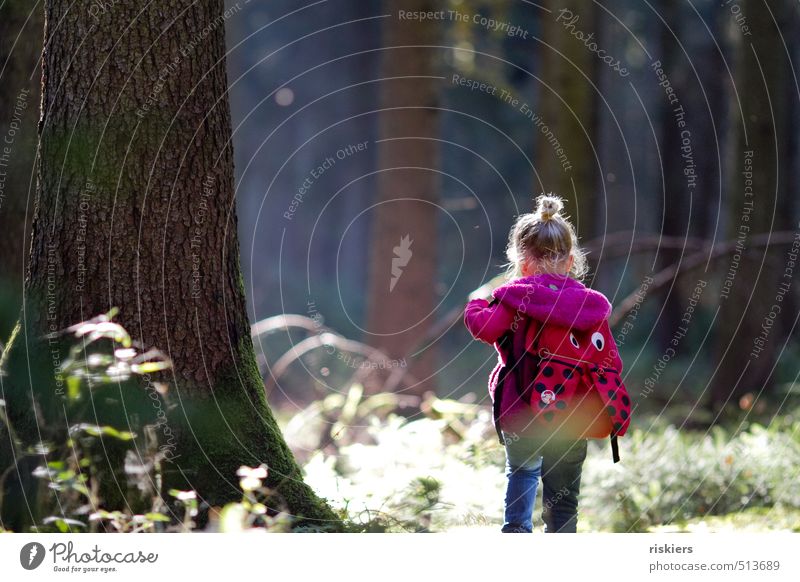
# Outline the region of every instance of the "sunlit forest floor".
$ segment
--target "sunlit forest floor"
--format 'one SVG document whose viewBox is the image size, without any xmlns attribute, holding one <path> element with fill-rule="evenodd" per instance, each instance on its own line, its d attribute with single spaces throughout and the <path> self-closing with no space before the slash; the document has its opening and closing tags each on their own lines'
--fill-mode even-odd
<svg viewBox="0 0 800 582">
<path fill-rule="evenodd" d="M 648 528 L 647 532 L 666 533 L 709 533 L 732 532 L 800 532 L 800 510 L 795 509 L 791 510 L 772 508 L 754 508 L 721 516 L 710 516 L 694 518 L 689 520 L 676 522 L 668 525 L 661 525 Z M 464 533 L 499 533 L 499 524 L 492 525 L 452 527 L 446 531 Z M 578 527 L 579 532 L 603 531 L 598 529 L 593 529 L 591 524 L 581 516 Z M 533 533 L 542 533 L 541 522 Z"/>
<path fill-rule="evenodd" d="M 308 483 L 363 531 L 444 531 L 484 533 L 500 531 L 505 483 L 503 451 L 494 434 L 488 408 L 441 399 L 427 403 L 426 414 L 408 419 L 395 414 L 359 416 L 359 410 L 376 409 L 371 400 L 352 393 L 313 406 L 299 415 L 282 415 L 286 438 L 304 465 Z M 583 472 L 578 530 L 607 532 L 800 531 L 800 491 L 793 477 L 800 462 L 800 422 L 796 413 L 774 419 L 767 427 L 751 423 L 738 432 L 718 427 L 704 431 L 679 430 L 655 418 L 644 418 L 620 441 L 621 463 L 612 464 L 608 441 L 591 441 Z M 541 486 L 534 515 L 534 527 L 541 532 Z"/>
</svg>

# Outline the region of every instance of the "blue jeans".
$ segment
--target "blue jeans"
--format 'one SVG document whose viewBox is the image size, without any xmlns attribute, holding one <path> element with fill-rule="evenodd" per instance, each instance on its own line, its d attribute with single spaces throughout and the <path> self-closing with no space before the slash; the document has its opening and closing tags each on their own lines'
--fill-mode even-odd
<svg viewBox="0 0 800 582">
<path fill-rule="evenodd" d="M 522 437 L 504 432 L 506 455 L 506 474 L 508 481 L 506 493 L 504 522 L 502 531 L 508 533 L 529 533 L 533 531 L 532 518 L 539 478 L 543 479 L 543 506 L 542 517 L 547 533 L 575 533 L 577 525 L 577 509 L 582 467 L 587 451 L 587 439 L 567 441 L 543 438 Z"/>
</svg>

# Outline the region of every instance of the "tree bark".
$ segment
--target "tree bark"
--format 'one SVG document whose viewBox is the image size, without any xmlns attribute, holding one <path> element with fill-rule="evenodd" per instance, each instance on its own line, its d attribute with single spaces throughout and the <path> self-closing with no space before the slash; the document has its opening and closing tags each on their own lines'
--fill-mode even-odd
<svg viewBox="0 0 800 582">
<path fill-rule="evenodd" d="M 789 149 L 788 100 L 792 93 L 790 66 L 771 12 L 785 36 L 793 34 L 786 24 L 791 9 L 785 1 L 770 3 L 768 11 L 761 0 L 745 0 L 741 5 L 751 32 L 746 35 L 733 21 L 729 22 L 735 39 L 735 79 L 738 102 L 734 99 L 731 108 L 734 144 L 728 162 L 727 204 L 729 211 L 729 238 L 741 240 L 741 259 L 736 256 L 723 268 L 724 286 L 729 286 L 729 293 L 720 299 L 722 305 L 717 321 L 715 360 L 720 364 L 711 382 L 711 406 L 717 413 L 728 403 L 736 405 L 739 396 L 750 391 L 758 394 L 770 388 L 775 357 L 782 342 L 780 324 L 773 325 L 761 347 L 753 343 L 760 337 L 773 305 L 780 304 L 778 297 L 781 284 L 787 281 L 784 276 L 785 248 L 770 246 L 750 250 L 749 241 L 754 235 L 782 230 L 795 230 L 791 215 L 783 210 L 789 168 L 779 162 L 787 159 Z M 752 178 L 744 175 L 748 158 Z M 785 312 L 780 318 L 795 316 Z"/>
<path fill-rule="evenodd" d="M 690 252 L 691 241 L 709 239 L 715 234 L 711 208 L 720 188 L 720 168 L 717 162 L 718 148 L 706 148 L 704 144 L 718 144 L 712 115 L 718 116 L 718 128 L 724 115 L 724 102 L 722 95 L 724 64 L 718 56 L 716 47 L 703 38 L 699 43 L 693 39 L 696 18 L 687 7 L 668 0 L 661 0 L 658 10 L 661 19 L 661 46 L 658 59 L 679 101 L 672 104 L 663 93 L 658 94 L 661 162 L 664 189 L 661 193 L 661 203 L 656 203 L 654 210 L 661 219 L 661 236 L 683 239 L 684 244 L 674 248 L 658 247 L 658 270 L 681 264 Z M 692 293 L 698 281 L 685 276 L 665 287 L 660 295 L 663 304 L 654 333 L 660 349 L 667 349 L 675 334 Z M 709 26 L 714 38 L 719 36 L 718 19 L 712 19 Z M 692 71 L 691 63 L 704 74 L 699 80 Z M 682 147 L 691 147 L 684 159 Z M 685 173 L 686 169 L 693 172 L 689 177 Z"/>
<path fill-rule="evenodd" d="M 418 381 L 409 391 L 418 394 L 434 388 L 436 362 L 433 348 L 419 342 L 435 321 L 438 275 L 436 261 L 438 207 L 438 147 L 435 140 L 438 135 L 438 81 L 434 78 L 436 50 L 428 47 L 436 44 L 438 24 L 431 20 L 421 22 L 399 19 L 399 11 L 428 11 L 437 9 L 435 3 L 428 0 L 390 0 L 386 11 L 389 15 L 384 31 L 386 48 L 383 54 L 382 68 L 380 136 L 378 190 L 371 237 L 366 342 L 397 359 L 408 357 L 411 371 Z"/>
<path fill-rule="evenodd" d="M 0 6 L 0 101 L 3 105 L 0 112 L 0 344 L 6 341 L 17 320 L 22 303 L 25 256 L 29 249 L 30 219 L 35 181 L 33 177 L 37 143 L 37 127 L 39 108 L 41 75 L 39 70 L 39 61 L 42 52 L 43 12 L 42 6 L 25 0 L 8 0 Z"/>
<path fill-rule="evenodd" d="M 164 475 L 165 488 L 194 489 L 210 507 L 242 497 L 235 471 L 242 465 L 268 464 L 268 486 L 274 488 L 301 522 L 334 527 L 338 521 L 332 510 L 303 483 L 301 472 L 285 442 L 267 404 L 253 353 L 239 261 L 224 34 L 225 20 L 243 9 L 236 4 L 224 12 L 223 1 L 166 0 L 143 7 L 135 3 L 77 6 L 65 0 L 47 0 L 39 175 L 25 313 L 6 358 L 12 392 L 8 413 L 23 442 L 35 442 L 37 431 L 25 399 L 32 389 L 45 416 L 52 416 L 54 362 L 43 336 L 118 306 L 119 320 L 142 345 L 162 348 L 175 364 L 169 376 L 171 399 L 180 406 L 168 411 L 168 426 L 177 443 Z"/>
</svg>

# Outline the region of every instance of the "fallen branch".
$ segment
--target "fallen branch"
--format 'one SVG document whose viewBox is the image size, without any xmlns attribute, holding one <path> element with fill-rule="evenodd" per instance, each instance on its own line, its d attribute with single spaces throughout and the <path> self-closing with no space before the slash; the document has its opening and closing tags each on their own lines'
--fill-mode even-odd
<svg viewBox="0 0 800 582">
<path fill-rule="evenodd" d="M 304 329 L 315 334 L 294 345 L 277 360 L 273 366 L 269 367 L 269 375 L 265 382 L 265 392 L 268 394 L 293 363 L 313 350 L 329 346 L 341 352 L 356 354 L 371 362 L 386 362 L 391 361 L 387 354 L 367 344 L 341 336 L 313 319 L 305 316 L 288 314 L 271 317 L 251 325 L 251 336 L 255 337 L 294 327 Z M 406 376 L 403 368 L 397 366 L 392 369 L 384 389 L 391 392 Z M 350 382 L 360 382 L 371 372 L 381 367 L 359 366 Z"/>
<path fill-rule="evenodd" d="M 676 236 L 638 234 L 634 231 L 623 231 L 595 238 L 582 245 L 583 249 L 588 252 L 590 257 L 601 252 L 606 259 L 664 249 L 693 250 L 707 248 L 708 242 L 702 239 Z"/>
<path fill-rule="evenodd" d="M 648 289 L 648 294 L 665 286 L 678 277 L 706 262 L 712 262 L 735 251 L 738 243 L 737 239 L 706 246 L 703 250 L 690 255 L 684 260 L 666 267 L 654 275 Z M 771 245 L 782 245 L 791 243 L 797 235 L 792 231 L 781 231 L 773 233 L 767 233 L 753 236 L 748 242 L 746 250 Z M 628 295 L 614 310 L 609 318 L 609 325 L 613 327 L 621 321 L 636 305 L 639 299 L 639 287 L 637 290 Z"/>
</svg>

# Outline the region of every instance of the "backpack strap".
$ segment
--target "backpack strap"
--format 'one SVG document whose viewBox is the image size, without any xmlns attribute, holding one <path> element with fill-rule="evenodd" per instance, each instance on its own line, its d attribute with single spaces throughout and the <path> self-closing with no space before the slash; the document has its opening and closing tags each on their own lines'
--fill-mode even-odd
<svg viewBox="0 0 800 582">
<path fill-rule="evenodd" d="M 531 319 L 523 316 L 517 323 L 517 329 L 507 331 L 498 341 L 499 345 L 504 349 L 506 357 L 505 366 L 500 370 L 496 384 L 493 405 L 493 420 L 500 444 L 505 445 L 500 424 L 501 402 L 503 391 L 503 387 L 509 374 L 514 374 L 517 390 L 520 396 L 524 396 L 524 384 L 522 364 L 522 360 L 527 349 L 526 343 Z"/>
<path fill-rule="evenodd" d="M 511 366 L 515 364 L 513 353 L 513 332 L 509 331 L 502 336 L 498 342 L 500 346 L 504 348 L 506 353 L 506 365 L 499 371 L 494 396 L 492 408 L 493 414 L 493 421 L 500 445 L 505 445 L 500 424 L 501 405 L 501 401 L 504 385 Z"/>
<path fill-rule="evenodd" d="M 612 458 L 614 463 L 618 463 L 620 459 L 619 455 L 618 442 L 616 433 L 612 432 L 610 437 L 612 453 Z"/>
</svg>

